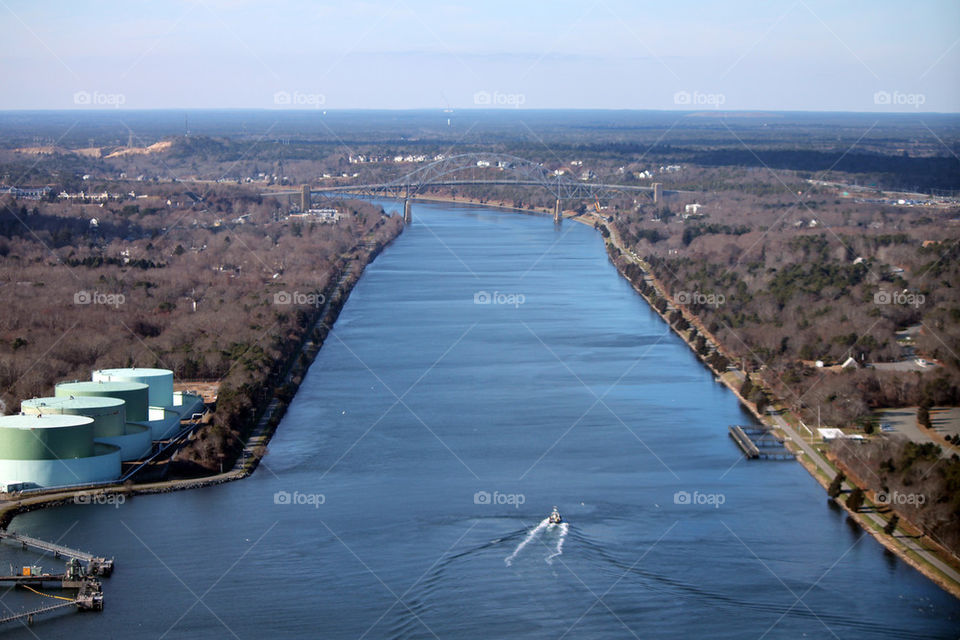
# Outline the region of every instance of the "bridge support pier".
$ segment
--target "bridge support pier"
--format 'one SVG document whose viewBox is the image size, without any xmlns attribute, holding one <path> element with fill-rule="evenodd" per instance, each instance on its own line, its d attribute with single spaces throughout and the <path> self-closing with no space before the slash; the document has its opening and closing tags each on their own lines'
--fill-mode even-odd
<svg viewBox="0 0 960 640">
<path fill-rule="evenodd" d="M 557 199 L 555 203 L 554 216 L 554 220 L 555 224 L 560 224 L 563 220 L 562 211 L 561 200 Z"/>
<path fill-rule="evenodd" d="M 310 187 L 307 183 L 301 186 L 301 196 L 300 209 L 301 213 L 306 213 L 311 209 L 312 201 L 312 196 Z"/>
<path fill-rule="evenodd" d="M 412 222 L 411 203 L 409 199 L 404 199 L 404 211 L 403 215 L 405 224 L 411 224 Z"/>
</svg>

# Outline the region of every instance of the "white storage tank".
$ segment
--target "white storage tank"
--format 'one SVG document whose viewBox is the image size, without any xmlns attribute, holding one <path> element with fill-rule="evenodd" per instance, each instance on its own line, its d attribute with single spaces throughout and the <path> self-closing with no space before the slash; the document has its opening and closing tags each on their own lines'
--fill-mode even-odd
<svg viewBox="0 0 960 640">
<path fill-rule="evenodd" d="M 173 398 L 173 372 L 165 369 L 143 368 L 116 368 L 114 369 L 103 369 L 94 371 L 92 375 L 92 381 L 120 381 L 142 383 L 149 387 L 148 400 L 150 406 L 163 407 L 172 407 L 174 403 Z"/>
</svg>

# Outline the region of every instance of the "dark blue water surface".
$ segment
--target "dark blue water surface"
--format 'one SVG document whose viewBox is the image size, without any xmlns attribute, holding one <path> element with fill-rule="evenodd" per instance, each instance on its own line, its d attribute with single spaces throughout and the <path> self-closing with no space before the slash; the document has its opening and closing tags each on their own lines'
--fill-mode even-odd
<svg viewBox="0 0 960 640">
<path fill-rule="evenodd" d="M 955 637 L 960 626 L 960 603 L 893 556 L 829 505 L 823 489 L 795 462 L 743 461 L 726 428 L 750 418 L 608 263 L 599 234 L 582 225 L 467 207 L 416 205 L 414 224 L 367 269 L 277 432 L 264 463 L 251 478 L 219 487 L 133 499 L 121 506 L 69 506 L 19 516 L 11 528 L 117 557 L 117 571 L 105 583 L 105 611 L 49 617 L 30 629 L 8 629 L 9 637 L 320 638 L 884 638 Z M 8 591 L 2 602 L 17 610 L 40 597 Z M 36 557 L 5 545 L 0 562 L 27 563 Z M 567 527 L 542 524 L 554 504 L 564 513 Z"/>
</svg>

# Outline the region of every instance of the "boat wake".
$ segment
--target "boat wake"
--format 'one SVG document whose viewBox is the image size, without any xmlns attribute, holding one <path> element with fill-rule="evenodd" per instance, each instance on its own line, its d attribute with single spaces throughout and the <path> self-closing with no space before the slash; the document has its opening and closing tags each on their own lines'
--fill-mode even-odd
<svg viewBox="0 0 960 640">
<path fill-rule="evenodd" d="M 558 524 L 551 523 L 549 518 L 545 518 L 537 526 L 530 530 L 510 555 L 505 559 L 505 563 L 508 567 L 512 566 L 513 562 L 523 549 L 545 532 L 551 532 L 556 529 L 559 533 L 553 551 L 545 560 L 548 564 L 552 564 L 555 557 L 562 555 L 564 542 L 569 530 L 569 524 L 565 522 Z"/>
<path fill-rule="evenodd" d="M 545 559 L 548 564 L 553 564 L 553 558 L 562 555 L 563 549 L 563 545 L 569 529 L 569 523 L 564 522 L 554 526 L 558 527 L 560 532 L 559 534 L 554 552 Z"/>
<path fill-rule="evenodd" d="M 549 518 L 545 518 L 533 529 L 529 532 L 510 555 L 505 559 L 505 563 L 508 567 L 512 565 L 513 561 L 522 550 L 535 538 L 550 525 Z"/>
</svg>

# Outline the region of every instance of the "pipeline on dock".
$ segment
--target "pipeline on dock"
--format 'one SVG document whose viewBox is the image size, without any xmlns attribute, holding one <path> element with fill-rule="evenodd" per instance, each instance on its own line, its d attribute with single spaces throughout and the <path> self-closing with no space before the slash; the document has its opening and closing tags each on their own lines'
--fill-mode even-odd
<svg viewBox="0 0 960 640">
<path fill-rule="evenodd" d="M 0 575 L 0 586 L 7 585 L 25 589 L 38 595 L 58 602 L 45 606 L 21 612 L 10 611 L 9 607 L 6 615 L 0 615 L 0 624 L 19 621 L 31 625 L 38 616 L 72 607 L 79 611 L 101 611 L 103 607 L 103 595 L 101 581 L 95 576 L 107 574 L 96 574 L 91 571 L 91 567 L 102 572 L 106 564 L 96 562 L 104 559 L 58 545 L 16 534 L 6 534 L 4 538 L 13 539 L 22 544 L 24 548 L 32 547 L 53 552 L 59 557 L 65 555 L 70 557 L 64 572 L 57 574 L 46 573 L 38 566 L 24 566 L 16 574 L 11 566 L 11 575 Z M 48 594 L 39 589 L 51 589 L 76 590 L 76 596 L 70 597 Z M 87 561 L 86 567 L 81 563 L 82 558 Z M 112 559 L 108 569 L 112 571 Z"/>
<path fill-rule="evenodd" d="M 23 588 L 44 597 L 59 601 L 54 604 L 20 612 L 11 612 L 0 618 L 0 624 L 21 621 L 32 624 L 39 615 L 68 608 L 74 608 L 79 611 L 101 611 L 103 607 L 103 598 L 102 587 L 99 580 L 83 573 L 78 560 L 74 559 L 67 565 L 68 571 L 64 574 L 49 574 L 0 576 L 0 581 Z M 56 596 L 39 591 L 44 588 L 76 589 L 76 597 Z"/>
</svg>

